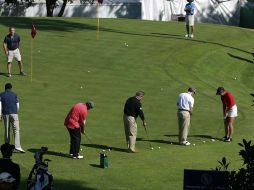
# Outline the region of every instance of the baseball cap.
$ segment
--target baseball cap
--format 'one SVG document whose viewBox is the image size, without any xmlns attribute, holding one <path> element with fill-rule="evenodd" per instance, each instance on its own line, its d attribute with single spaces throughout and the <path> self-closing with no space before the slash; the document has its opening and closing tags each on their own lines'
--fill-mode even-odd
<svg viewBox="0 0 254 190">
<path fill-rule="evenodd" d="M 224 87 L 218 87 L 217 90 L 216 95 L 219 95 L 225 91 Z"/>
<path fill-rule="evenodd" d="M 7 172 L 3 172 L 1 173 L 0 174 L 0 182 L 4 182 L 11 183 L 15 181 L 16 179 L 12 177 L 13 176 L 9 173 Z"/>
<path fill-rule="evenodd" d="M 192 87 L 189 87 L 188 90 L 188 92 L 193 92 L 195 94 L 196 93 L 196 89 Z"/>
<path fill-rule="evenodd" d="M 90 101 L 86 102 L 86 103 L 91 110 L 93 107 L 94 109 L 95 105 L 93 101 Z"/>
</svg>

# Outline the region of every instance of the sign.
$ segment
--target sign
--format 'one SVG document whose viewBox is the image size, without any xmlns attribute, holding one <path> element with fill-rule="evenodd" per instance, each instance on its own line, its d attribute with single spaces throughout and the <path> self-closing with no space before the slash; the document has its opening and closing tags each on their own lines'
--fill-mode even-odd
<svg viewBox="0 0 254 190">
<path fill-rule="evenodd" d="M 184 190 L 226 190 L 227 172 L 223 171 L 205 170 L 195 170 L 185 169 L 184 172 Z"/>
</svg>

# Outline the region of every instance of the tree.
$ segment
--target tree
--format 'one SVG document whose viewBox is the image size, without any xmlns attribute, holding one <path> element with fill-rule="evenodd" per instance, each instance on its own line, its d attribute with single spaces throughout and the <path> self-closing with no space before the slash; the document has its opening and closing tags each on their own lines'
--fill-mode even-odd
<svg viewBox="0 0 254 190">
<path fill-rule="evenodd" d="M 248 141 L 248 142 L 244 139 L 243 138 L 243 143 L 237 143 L 243 148 L 239 153 L 243 160 L 243 167 L 241 168 L 237 171 L 228 171 L 227 180 L 228 184 L 227 185 L 227 189 L 236 190 L 253 190 L 254 188 L 254 145 L 251 145 L 251 141 Z M 229 163 L 227 163 L 227 161 L 225 157 L 223 157 L 221 161 L 217 161 L 219 162 L 219 166 L 216 167 L 216 170 L 219 171 L 223 170 L 226 171 L 228 170 Z"/>
</svg>

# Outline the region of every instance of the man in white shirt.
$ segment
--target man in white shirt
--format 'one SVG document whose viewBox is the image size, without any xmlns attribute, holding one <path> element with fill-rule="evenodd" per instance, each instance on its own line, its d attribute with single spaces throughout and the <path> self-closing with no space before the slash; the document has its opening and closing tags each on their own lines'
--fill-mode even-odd
<svg viewBox="0 0 254 190">
<path fill-rule="evenodd" d="M 194 99 L 193 97 L 196 92 L 196 90 L 197 89 L 189 87 L 188 92 L 179 94 L 177 104 L 178 108 L 177 117 L 178 115 L 179 134 L 179 143 L 182 145 L 186 145 L 186 146 L 190 145 L 190 142 L 187 141 L 187 139 L 189 131 L 190 124 L 190 120 L 192 113 L 194 105 Z"/>
</svg>

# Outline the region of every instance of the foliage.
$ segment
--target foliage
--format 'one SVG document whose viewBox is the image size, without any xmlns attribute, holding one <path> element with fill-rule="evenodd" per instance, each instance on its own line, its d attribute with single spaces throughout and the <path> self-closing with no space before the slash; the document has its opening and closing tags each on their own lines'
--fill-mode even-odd
<svg viewBox="0 0 254 190">
<path fill-rule="evenodd" d="M 243 167 L 241 168 L 237 171 L 232 171 L 228 173 L 228 189 L 237 190 L 253 190 L 254 188 L 254 145 L 251 145 L 251 141 L 248 141 L 248 142 L 244 139 L 243 138 L 243 143 L 237 143 L 243 148 L 239 153 L 243 160 Z M 230 163 L 226 163 L 228 162 L 224 156 L 221 161 L 217 161 L 219 162 L 219 166 L 216 167 L 217 172 L 222 170 L 227 171 L 228 167 Z"/>
</svg>

